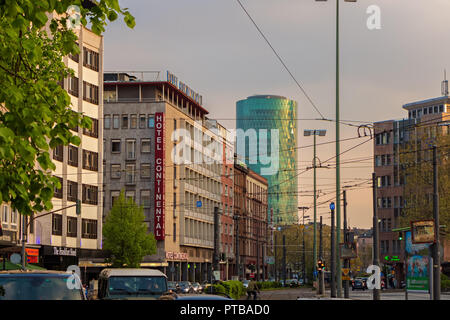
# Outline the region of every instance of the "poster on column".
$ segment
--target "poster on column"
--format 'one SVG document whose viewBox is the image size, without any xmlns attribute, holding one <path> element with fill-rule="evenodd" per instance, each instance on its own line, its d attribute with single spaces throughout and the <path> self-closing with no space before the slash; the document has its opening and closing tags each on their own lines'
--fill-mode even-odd
<svg viewBox="0 0 450 320">
<path fill-rule="evenodd" d="M 155 177 L 154 192 L 155 200 L 154 205 L 155 209 L 154 224 L 154 234 L 156 240 L 164 240 L 165 236 L 165 224 L 164 220 L 165 208 L 165 190 L 164 186 L 165 166 L 165 156 L 164 152 L 165 140 L 165 136 L 164 132 L 165 130 L 164 113 L 159 112 L 155 114 Z"/>
<path fill-rule="evenodd" d="M 429 268 L 430 260 L 430 244 L 413 244 L 412 241 L 411 232 L 409 231 L 405 233 L 406 247 L 407 271 L 406 282 L 406 289 L 410 292 L 420 292 L 425 293 L 429 292 L 430 272 Z"/>
</svg>

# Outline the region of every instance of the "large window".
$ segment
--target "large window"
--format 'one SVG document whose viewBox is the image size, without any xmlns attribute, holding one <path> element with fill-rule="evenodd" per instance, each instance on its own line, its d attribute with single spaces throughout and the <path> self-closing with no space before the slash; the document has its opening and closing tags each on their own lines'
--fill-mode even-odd
<svg viewBox="0 0 450 320">
<path fill-rule="evenodd" d="M 91 129 L 88 129 L 84 128 L 83 131 L 84 134 L 89 136 L 91 137 L 98 138 L 98 120 L 93 118 L 90 118 L 92 122 L 92 124 Z"/>
<path fill-rule="evenodd" d="M 75 167 L 78 167 L 78 148 L 74 146 L 70 145 L 68 147 L 68 164 Z"/>
<path fill-rule="evenodd" d="M 150 153 L 151 149 L 151 140 L 149 139 L 141 139 L 141 152 L 144 153 Z"/>
<path fill-rule="evenodd" d="M 96 239 L 97 237 L 97 220 L 86 219 L 82 219 L 82 238 L 92 239 Z"/>
<path fill-rule="evenodd" d="M 52 214 L 52 235 L 62 235 L 62 215 L 56 214 Z"/>
<path fill-rule="evenodd" d="M 88 204 L 97 205 L 98 203 L 98 187 L 85 184 L 83 184 L 82 189 L 82 202 Z"/>
<path fill-rule="evenodd" d="M 67 182 L 67 200 L 75 202 L 78 198 L 78 184 L 77 182 L 73 182 L 69 180 Z"/>
<path fill-rule="evenodd" d="M 99 94 L 99 90 L 98 86 L 91 84 L 85 81 L 83 81 L 83 100 L 84 100 L 93 104 L 97 104 L 98 105 Z"/>
<path fill-rule="evenodd" d="M 53 150 L 53 159 L 59 161 L 63 162 L 63 152 L 64 148 L 63 145 L 57 145 Z"/>
<path fill-rule="evenodd" d="M 62 199 L 63 197 L 63 179 L 59 177 L 55 177 L 58 178 L 61 185 L 61 188 L 59 189 L 58 190 L 55 186 L 54 193 L 54 197 L 57 198 Z"/>
<path fill-rule="evenodd" d="M 135 164 L 127 164 L 126 167 L 126 184 L 135 184 Z"/>
<path fill-rule="evenodd" d="M 68 93 L 76 97 L 80 96 L 79 95 L 79 79 L 76 77 L 71 77 L 71 75 L 68 79 Z"/>
<path fill-rule="evenodd" d="M 67 237 L 77 237 L 77 218 L 73 217 L 67 217 Z"/>
<path fill-rule="evenodd" d="M 95 71 L 99 71 L 99 53 L 96 52 L 92 50 L 88 49 L 84 47 L 83 50 L 83 66 L 84 66 L 91 69 Z"/>
<path fill-rule="evenodd" d="M 8 222 L 9 211 L 9 207 L 5 205 L 3 207 L 2 218 L 2 222 L 3 224 L 7 224 Z"/>
<path fill-rule="evenodd" d="M 83 169 L 85 169 L 93 171 L 98 171 L 98 153 L 90 151 L 84 150 L 83 151 Z"/>
</svg>

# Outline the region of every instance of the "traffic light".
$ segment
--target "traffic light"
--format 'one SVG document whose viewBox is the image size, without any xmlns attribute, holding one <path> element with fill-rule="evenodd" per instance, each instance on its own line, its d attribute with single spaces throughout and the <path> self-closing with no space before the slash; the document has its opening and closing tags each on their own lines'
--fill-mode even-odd
<svg viewBox="0 0 450 320">
<path fill-rule="evenodd" d="M 403 233 L 401 232 L 399 232 L 398 236 L 398 240 L 401 240 L 399 241 L 403 240 Z"/>
<path fill-rule="evenodd" d="M 76 202 L 76 214 L 79 215 L 81 214 L 81 200 L 77 199 Z"/>
</svg>

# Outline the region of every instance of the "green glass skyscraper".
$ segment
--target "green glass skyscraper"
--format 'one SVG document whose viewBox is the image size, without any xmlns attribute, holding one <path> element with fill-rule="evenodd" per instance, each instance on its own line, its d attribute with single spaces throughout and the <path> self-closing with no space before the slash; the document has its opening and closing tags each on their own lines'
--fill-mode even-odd
<svg viewBox="0 0 450 320">
<path fill-rule="evenodd" d="M 268 180 L 268 216 L 270 223 L 270 209 L 273 209 L 273 222 L 279 225 L 296 224 L 298 220 L 297 146 L 297 102 L 281 96 L 271 95 L 256 95 L 236 102 L 236 151 L 239 157 L 244 160 L 248 167 Z"/>
</svg>

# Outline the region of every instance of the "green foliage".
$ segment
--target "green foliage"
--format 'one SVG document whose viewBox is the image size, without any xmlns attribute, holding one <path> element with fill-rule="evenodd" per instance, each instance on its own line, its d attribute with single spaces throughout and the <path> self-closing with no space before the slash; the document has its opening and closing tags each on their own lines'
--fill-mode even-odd
<svg viewBox="0 0 450 320">
<path fill-rule="evenodd" d="M 235 280 L 228 280 L 230 281 L 225 281 L 218 284 L 214 284 L 213 287 L 213 292 L 216 293 L 220 293 L 225 294 L 236 300 L 245 295 L 246 294 L 246 290 L 242 282 Z"/>
<path fill-rule="evenodd" d="M 282 283 L 278 281 L 260 281 L 259 283 L 258 281 L 258 286 L 260 289 L 260 290 L 276 288 L 280 288 L 282 287 Z"/>
<path fill-rule="evenodd" d="M 91 122 L 88 118 L 71 110 L 69 96 L 58 84 L 74 72 L 64 65 L 62 58 L 70 53 L 75 54 L 80 53 L 76 43 L 77 37 L 73 31 L 67 28 L 65 13 L 70 5 L 78 5 L 81 9 L 81 22 L 85 27 L 89 21 L 93 32 L 99 34 L 104 31 L 108 20 L 113 22 L 120 13 L 129 27 L 135 27 L 134 19 L 126 9 L 121 9 L 117 0 L 105 0 L 97 1 L 98 5 L 91 8 L 82 8 L 82 0 L 1 0 L 0 6 L 0 203 L 9 202 L 13 208 L 26 215 L 52 208 L 53 189 L 61 187 L 58 179 L 50 175 L 55 168 L 50 155 L 51 149 L 59 145 L 79 145 L 80 139 L 69 130 L 74 127 L 90 128 Z"/>
<path fill-rule="evenodd" d="M 122 191 L 108 215 L 103 226 L 103 238 L 104 236 L 103 249 L 111 253 L 110 261 L 113 267 L 123 267 L 138 268 L 142 259 L 145 255 L 150 255 L 156 253 L 156 241 L 153 234 L 147 234 L 147 227 L 144 221 L 145 217 L 143 211 L 143 207 L 138 207 L 132 199 L 125 199 L 124 191 Z"/>
</svg>

